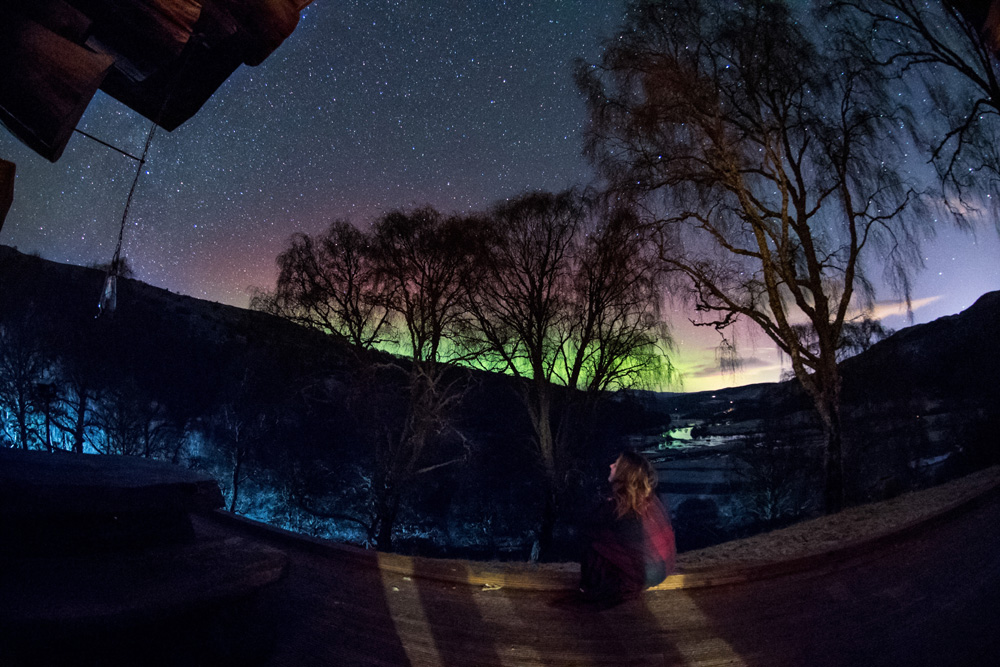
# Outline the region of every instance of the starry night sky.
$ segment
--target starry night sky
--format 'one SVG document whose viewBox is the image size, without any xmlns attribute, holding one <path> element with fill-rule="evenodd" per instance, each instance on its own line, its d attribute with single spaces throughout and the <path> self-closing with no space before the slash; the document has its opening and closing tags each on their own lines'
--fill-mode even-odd
<svg viewBox="0 0 1000 667">
<path fill-rule="evenodd" d="M 318 233 L 337 217 L 363 225 L 389 209 L 429 204 L 447 212 L 480 210 L 501 199 L 534 189 L 557 190 L 590 182 L 594 173 L 580 153 L 585 106 L 570 76 L 573 58 L 598 59 L 601 39 L 620 23 L 623 0 L 509 0 L 505 2 L 314 0 L 291 37 L 259 67 L 240 67 L 192 119 L 171 133 L 158 129 L 130 213 L 123 251 L 139 279 L 176 292 L 245 307 L 250 286 L 273 287 L 275 258 L 292 232 Z M 38 156 L 5 132 L 0 132 L 0 156 L 17 164 L 15 201 L 0 235 L 0 242 L 56 261 L 80 264 L 109 262 L 113 254 L 124 204 L 135 169 L 135 162 L 76 133 L 55 165 Z M 927 268 L 916 278 L 916 323 L 966 309 L 981 293 L 1000 288 L 1000 241 L 991 225 L 972 236 L 944 228 L 926 247 Z M 686 391 L 777 379 L 781 362 L 761 336 L 743 335 L 746 370 L 736 377 L 719 375 L 714 363 L 712 335 L 685 325 L 685 312 L 676 308 L 673 319 Z M 150 123 L 99 91 L 78 127 L 133 154 L 140 154 Z M 907 323 L 892 303 L 884 303 L 888 325 L 898 328 Z"/>
</svg>

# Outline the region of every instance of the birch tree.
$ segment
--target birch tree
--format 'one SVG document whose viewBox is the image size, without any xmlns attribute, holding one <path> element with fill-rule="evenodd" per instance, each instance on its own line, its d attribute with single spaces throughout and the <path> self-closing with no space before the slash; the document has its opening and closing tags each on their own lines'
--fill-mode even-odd
<svg viewBox="0 0 1000 667">
<path fill-rule="evenodd" d="M 576 79 L 587 100 L 590 121 L 586 149 L 614 194 L 641 204 L 660 230 L 660 258 L 665 269 L 686 277 L 700 324 L 725 332 L 738 320 L 748 320 L 760 328 L 789 359 L 795 376 L 812 400 L 825 434 L 825 507 L 832 513 L 844 505 L 843 452 L 840 409 L 841 377 L 836 361 L 851 325 L 870 316 L 875 292 L 868 270 L 883 269 L 881 278 L 908 301 L 911 272 L 919 263 L 920 202 L 897 168 L 902 155 L 891 139 L 897 121 L 878 74 L 863 59 L 808 31 L 808 23 L 781 2 L 752 2 L 721 5 L 701 0 L 643 0 L 629 4 L 625 24 L 608 41 L 599 63 L 578 63 Z"/>
</svg>

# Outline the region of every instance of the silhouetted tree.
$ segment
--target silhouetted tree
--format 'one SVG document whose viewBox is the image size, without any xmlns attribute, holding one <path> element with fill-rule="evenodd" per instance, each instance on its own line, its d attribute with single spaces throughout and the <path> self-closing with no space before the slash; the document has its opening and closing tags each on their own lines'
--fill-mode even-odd
<svg viewBox="0 0 1000 667">
<path fill-rule="evenodd" d="M 446 362 L 458 363 L 457 348 L 451 344 L 461 315 L 461 289 L 471 268 L 465 220 L 443 216 L 430 207 L 407 212 L 390 212 L 375 222 L 371 233 L 362 232 L 345 222 L 336 222 L 318 239 L 300 233 L 292 237 L 289 248 L 278 257 L 280 272 L 275 292 L 258 294 L 253 306 L 338 336 L 356 345 L 356 364 L 352 389 L 354 417 L 373 448 L 369 538 L 381 549 L 390 550 L 403 492 L 415 476 L 438 466 L 425 461 L 433 444 L 454 431 L 449 415 L 461 397 L 465 375 Z M 389 356 L 372 351 L 377 345 L 399 356 Z"/>
<path fill-rule="evenodd" d="M 42 338 L 39 334 L 40 319 L 31 306 L 19 313 L 5 313 L 6 317 L 0 323 L 0 405 L 14 417 L 15 445 L 23 449 L 28 449 L 34 437 L 31 418 L 37 407 L 37 385 L 45 379 L 51 365 L 50 361 L 44 350 Z"/>
<path fill-rule="evenodd" d="M 870 314 L 875 290 L 864 274 L 864 259 L 884 269 L 884 278 L 909 301 L 909 271 L 920 262 L 917 224 L 922 220 L 913 193 L 896 168 L 900 152 L 891 141 L 895 109 L 885 98 L 882 79 L 862 59 L 829 42 L 819 42 L 783 3 L 749 2 L 721 7 L 702 0 L 644 0 L 630 4 L 625 25 L 607 44 L 600 63 L 578 65 L 577 80 L 586 95 L 591 123 L 587 133 L 587 150 L 617 196 L 642 202 L 661 228 L 661 258 L 666 268 L 687 277 L 701 324 L 723 331 L 741 317 L 756 323 L 787 357 L 797 378 L 812 399 L 827 436 L 825 506 L 832 513 L 844 504 L 838 353 L 845 341 L 845 325 Z"/>
<path fill-rule="evenodd" d="M 52 427 L 58 425 L 62 413 L 60 407 L 61 403 L 58 386 L 53 382 L 40 382 L 35 385 L 35 395 L 34 400 L 38 412 L 42 414 L 44 436 L 42 440 L 47 452 L 53 452 Z"/>
<path fill-rule="evenodd" d="M 105 345 L 101 334 L 108 325 L 108 320 L 95 320 L 91 315 L 87 315 L 87 320 L 82 327 L 75 318 L 70 317 L 59 323 L 51 342 L 53 351 L 57 358 L 56 375 L 61 405 L 58 427 L 71 436 L 71 450 L 76 453 L 84 453 L 89 433 L 95 425 L 94 410 L 109 380 L 110 350 L 116 346 Z"/>
<path fill-rule="evenodd" d="M 619 207 L 602 212 L 591 211 L 578 256 L 575 261 L 571 303 L 572 332 L 563 350 L 565 378 L 560 377 L 568 387 L 585 389 L 588 395 L 611 390 L 634 388 L 652 380 L 670 382 L 674 377 L 674 369 L 664 351 L 671 343 L 670 334 L 660 310 L 663 286 L 655 252 L 649 242 L 651 229 L 642 223 L 633 210 Z"/>
<path fill-rule="evenodd" d="M 401 362 L 376 362 L 375 375 L 368 373 L 369 380 L 383 374 L 380 370 L 387 369 L 402 380 L 403 407 L 396 420 L 386 418 L 374 429 L 375 463 L 373 482 L 375 517 L 373 536 L 379 548 L 391 549 L 393 528 L 398 514 L 403 489 L 414 477 L 437 467 L 424 465 L 430 447 L 448 434 L 460 437 L 450 416 L 463 394 L 467 376 L 452 364 L 463 361 L 453 341 L 463 321 L 463 289 L 473 269 L 467 219 L 446 217 L 429 207 L 408 212 L 393 211 L 379 219 L 373 227 L 373 255 L 381 289 L 379 299 L 392 318 L 395 348 L 406 360 Z"/>
<path fill-rule="evenodd" d="M 94 424 L 101 432 L 103 436 L 92 443 L 100 453 L 156 458 L 170 453 L 174 450 L 170 445 L 174 438 L 180 437 L 169 420 L 166 405 L 148 394 L 134 378 L 129 377 L 104 392 L 94 410 Z"/>
<path fill-rule="evenodd" d="M 73 452 L 84 454 L 88 428 L 94 426 L 93 415 L 94 406 L 100 396 L 95 385 L 91 384 L 91 378 L 84 372 L 79 372 L 74 368 L 61 377 L 67 391 L 63 394 L 64 410 L 64 420 L 62 428 L 71 434 L 72 440 L 71 447 Z"/>
<path fill-rule="evenodd" d="M 248 400 L 245 394 L 222 405 L 214 417 L 213 442 L 228 456 L 231 469 L 231 494 L 228 512 L 235 513 L 239 507 L 240 493 L 243 483 L 248 479 L 251 467 L 258 452 L 268 438 L 273 435 L 276 427 L 276 418 L 266 407 Z"/>
<path fill-rule="evenodd" d="M 814 486 L 809 483 L 809 479 L 821 462 L 794 442 L 788 442 L 788 434 L 776 433 L 773 425 L 764 422 L 765 433 L 745 437 L 743 445 L 730 459 L 730 470 L 736 484 L 736 494 L 738 518 L 750 524 L 756 530 L 773 528 L 783 523 L 802 518 L 810 512 L 817 499 Z"/>
<path fill-rule="evenodd" d="M 323 234 L 314 238 L 305 234 L 296 234 L 291 237 L 288 248 L 277 257 L 279 273 L 276 289 L 273 293 L 259 292 L 252 297 L 251 308 L 278 315 L 295 322 L 341 336 L 350 343 L 360 348 L 369 349 L 382 341 L 387 329 L 389 313 L 382 298 L 379 276 L 374 267 L 369 236 L 348 222 L 337 220 Z"/>
<path fill-rule="evenodd" d="M 668 339 L 658 311 L 660 295 L 644 229 L 635 216 L 625 211 L 606 212 L 591 229 L 587 224 L 593 221 L 585 201 L 572 191 L 558 194 L 531 193 L 497 206 L 482 223 L 476 270 L 468 289 L 469 322 L 464 343 L 476 364 L 485 369 L 508 373 L 520 379 L 523 399 L 534 430 L 534 444 L 545 478 L 545 497 L 538 534 L 540 556 L 548 555 L 558 513 L 559 497 L 570 463 L 568 449 L 572 409 L 565 409 L 559 416 L 554 407 L 557 383 L 566 386 L 568 396 L 576 389 L 587 389 L 587 397 L 606 390 L 631 387 L 669 367 L 659 345 Z"/>
</svg>

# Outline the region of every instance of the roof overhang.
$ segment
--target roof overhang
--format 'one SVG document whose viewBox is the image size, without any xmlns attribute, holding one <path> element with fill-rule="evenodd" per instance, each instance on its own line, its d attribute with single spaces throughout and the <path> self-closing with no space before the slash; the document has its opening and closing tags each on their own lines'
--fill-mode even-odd
<svg viewBox="0 0 1000 667">
<path fill-rule="evenodd" d="M 38 153 L 54 162 L 59 158 L 93 95 L 100 89 L 169 131 L 174 129 L 193 116 L 240 64 L 257 65 L 264 61 L 296 28 L 301 10 L 312 0 L 0 0 L 0 120 L 12 133 Z"/>
</svg>

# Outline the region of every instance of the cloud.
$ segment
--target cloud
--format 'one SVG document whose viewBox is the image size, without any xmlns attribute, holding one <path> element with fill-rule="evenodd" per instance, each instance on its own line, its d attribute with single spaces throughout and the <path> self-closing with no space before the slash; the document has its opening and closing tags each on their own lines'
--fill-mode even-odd
<svg viewBox="0 0 1000 667">
<path fill-rule="evenodd" d="M 695 365 L 685 370 L 685 376 L 692 378 L 725 377 L 732 377 L 734 373 L 722 370 L 718 363 L 712 363 L 709 362 Z M 745 373 L 757 370 L 762 370 L 781 369 L 781 364 L 775 361 L 769 361 L 756 357 L 740 358 L 740 366 L 734 375 L 738 376 Z"/>
<path fill-rule="evenodd" d="M 758 357 L 752 357 L 748 358 L 744 358 L 740 360 L 740 365 L 741 369 L 746 370 L 757 368 L 769 368 L 780 365 L 775 363 L 773 360 L 770 361 L 762 359 Z"/>
<path fill-rule="evenodd" d="M 946 207 L 952 212 L 973 222 L 981 222 L 987 219 L 988 214 L 994 209 L 994 205 L 992 201 L 988 201 L 989 194 L 984 195 L 980 194 L 976 195 L 967 192 L 961 198 L 952 194 L 946 198 Z"/>
<path fill-rule="evenodd" d="M 717 364 L 703 364 L 685 371 L 684 375 L 689 378 L 699 378 L 712 377 L 723 374 Z"/>
<path fill-rule="evenodd" d="M 906 303 L 902 299 L 894 301 L 882 301 L 875 304 L 871 316 L 877 320 L 882 320 L 888 317 L 907 317 Z M 924 307 L 946 297 L 942 295 L 913 299 L 911 303 L 911 309 L 915 312 Z M 792 308 L 788 314 L 789 321 L 794 324 L 803 324 L 808 322 L 808 318 L 796 308 Z M 855 301 L 848 312 L 848 318 L 862 314 Z"/>
<path fill-rule="evenodd" d="M 901 316 L 905 317 L 907 313 L 905 301 L 889 301 L 887 302 L 880 302 L 875 305 L 873 315 L 874 319 L 881 320 L 893 316 Z M 914 312 L 922 308 L 943 298 L 943 296 L 938 295 L 912 300 L 911 307 Z"/>
</svg>

